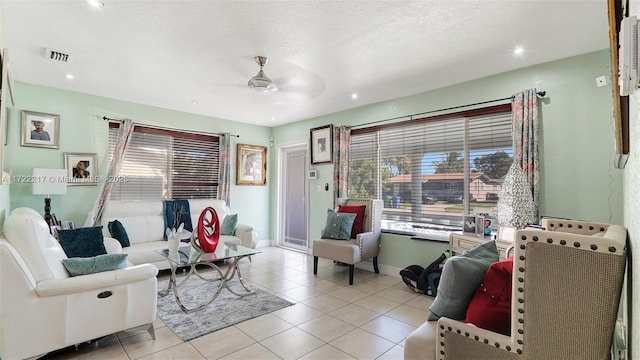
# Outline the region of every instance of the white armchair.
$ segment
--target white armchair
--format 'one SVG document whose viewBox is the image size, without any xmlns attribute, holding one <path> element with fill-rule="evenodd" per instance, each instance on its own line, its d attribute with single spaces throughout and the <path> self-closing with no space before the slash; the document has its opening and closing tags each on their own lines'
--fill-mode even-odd
<svg viewBox="0 0 640 360">
<path fill-rule="evenodd" d="M 46 222 L 36 211 L 28 208 L 19 208 L 14 210 L 4 223 L 4 238 L 0 235 L 0 359 L 21 359 L 39 356 L 52 351 L 121 331 L 145 326 L 154 340 L 153 322 L 156 317 L 156 281 L 157 269 L 152 265 L 148 264 L 86 275 L 70 277 L 62 262 L 67 257 L 59 243 L 50 233 Z M 105 244 L 108 250 L 117 250 L 118 246 Z"/>
<path fill-rule="evenodd" d="M 354 267 L 356 263 L 372 258 L 375 273 L 379 273 L 377 258 L 380 246 L 381 222 L 383 204 L 382 200 L 356 199 L 338 199 L 339 205 L 350 206 L 366 206 L 363 222 L 363 232 L 359 234 L 354 238 L 347 240 L 320 239 L 313 241 L 314 271 L 314 275 L 317 274 L 319 256 L 320 257 L 329 259 L 349 265 L 349 285 L 353 284 Z"/>
</svg>

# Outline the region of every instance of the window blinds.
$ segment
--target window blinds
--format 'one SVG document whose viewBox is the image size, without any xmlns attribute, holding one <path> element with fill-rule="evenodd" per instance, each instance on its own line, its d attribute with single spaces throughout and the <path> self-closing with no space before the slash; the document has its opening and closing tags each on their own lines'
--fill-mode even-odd
<svg viewBox="0 0 640 360">
<path fill-rule="evenodd" d="M 219 161 L 219 144 L 217 136 L 186 133 L 172 130 L 158 129 L 140 126 L 136 126 L 129 144 L 126 150 L 124 160 L 119 175 L 126 181 L 115 184 L 110 195 L 111 200 L 149 200 L 179 198 L 215 198 L 217 194 Z M 110 158 L 112 157 L 118 134 L 118 124 L 110 123 L 109 140 Z"/>
<path fill-rule="evenodd" d="M 459 226 L 466 211 L 471 211 L 474 206 L 495 207 L 501 182 L 501 178 L 492 161 L 510 162 L 512 157 L 512 133 L 510 105 L 501 105 L 462 113 L 414 120 L 392 124 L 353 130 L 350 144 L 349 197 L 370 197 L 386 200 L 383 215 L 387 225 L 395 230 L 411 231 L 425 225 L 438 225 Z M 490 176 L 481 171 L 492 168 Z M 503 152 L 502 156 L 492 156 L 498 152 Z"/>
</svg>

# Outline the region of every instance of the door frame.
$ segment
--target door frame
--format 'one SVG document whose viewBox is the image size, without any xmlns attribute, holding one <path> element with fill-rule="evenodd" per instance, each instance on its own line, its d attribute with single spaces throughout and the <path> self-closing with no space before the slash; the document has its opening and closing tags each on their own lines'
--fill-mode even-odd
<svg viewBox="0 0 640 360">
<path fill-rule="evenodd" d="M 277 169 L 276 188 L 276 211 L 275 222 L 276 220 L 274 246 L 282 246 L 284 243 L 284 220 L 285 222 L 284 214 L 285 192 L 284 176 L 285 152 L 294 148 L 300 150 L 304 149 L 306 159 L 309 155 L 309 145 L 307 141 L 297 141 L 295 142 L 285 143 L 277 145 L 276 150 L 277 157 L 276 162 Z M 307 183 L 305 190 L 305 208 L 307 216 L 305 218 L 307 242 L 307 254 L 309 250 L 309 193 L 310 191 L 307 176 L 309 165 L 308 160 L 305 164 L 304 176 Z"/>
</svg>

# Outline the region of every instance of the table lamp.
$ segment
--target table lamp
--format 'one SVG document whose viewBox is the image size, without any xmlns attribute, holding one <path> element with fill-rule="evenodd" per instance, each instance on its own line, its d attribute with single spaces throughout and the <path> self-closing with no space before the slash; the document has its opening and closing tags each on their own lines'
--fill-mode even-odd
<svg viewBox="0 0 640 360">
<path fill-rule="evenodd" d="M 56 224 L 52 224 L 51 219 L 52 217 L 50 212 L 51 208 L 51 199 L 50 195 L 55 194 L 67 194 L 67 173 L 65 169 L 56 169 L 34 168 L 33 171 L 33 184 L 32 193 L 35 195 L 46 195 L 45 200 L 45 205 L 44 209 L 45 213 L 44 218 L 48 225 L 58 225 Z"/>
</svg>

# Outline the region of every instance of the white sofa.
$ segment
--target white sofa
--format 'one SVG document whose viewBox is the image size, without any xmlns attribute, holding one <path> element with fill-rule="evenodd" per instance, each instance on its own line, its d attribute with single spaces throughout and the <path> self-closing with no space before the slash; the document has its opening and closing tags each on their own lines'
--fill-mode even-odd
<svg viewBox="0 0 640 360">
<path fill-rule="evenodd" d="M 22 359 L 36 357 L 52 351 L 125 330 L 144 326 L 154 339 L 153 322 L 156 318 L 157 278 L 158 269 L 150 265 L 140 265 L 109 271 L 71 277 L 61 261 L 67 257 L 59 242 L 51 235 L 44 219 L 35 210 L 27 208 L 16 208 L 4 222 L 4 234 L 0 235 L 0 359 Z M 107 252 L 119 250 L 119 245 L 115 239 L 104 239 Z"/>
<path fill-rule="evenodd" d="M 163 213 L 163 205 L 161 200 L 156 201 L 110 201 L 106 203 L 100 222 L 103 227 L 102 231 L 105 237 L 111 237 L 108 227 L 109 222 L 117 220 L 122 223 L 126 231 L 131 245 L 123 248 L 122 252 L 128 254 L 128 261 L 134 264 L 151 263 L 161 270 L 169 269 L 169 262 L 154 250 L 167 249 L 167 242 L 164 238 L 165 229 Z M 189 199 L 189 206 L 194 229 L 201 213 L 206 207 L 213 207 L 218 215 L 221 224 L 226 216 L 232 213 L 224 200 L 210 199 Z M 232 242 L 250 248 L 255 248 L 258 235 L 251 225 L 237 224 L 234 235 L 220 235 L 220 242 Z"/>
</svg>

